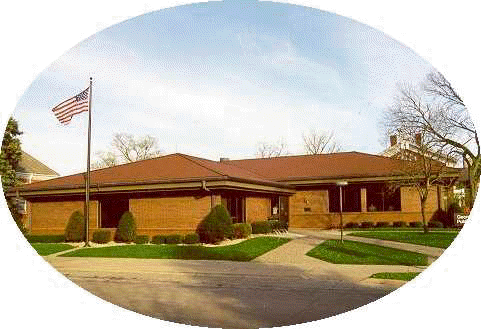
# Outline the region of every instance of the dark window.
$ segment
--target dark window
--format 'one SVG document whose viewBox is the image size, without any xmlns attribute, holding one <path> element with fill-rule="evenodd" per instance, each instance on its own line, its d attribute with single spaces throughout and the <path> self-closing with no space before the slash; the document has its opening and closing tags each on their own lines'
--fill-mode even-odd
<svg viewBox="0 0 481 329">
<path fill-rule="evenodd" d="M 106 199 L 100 200 L 101 216 L 101 228 L 116 228 L 118 225 L 120 219 L 124 212 L 129 211 L 129 199 L 120 199 L 113 197 Z"/>
<path fill-rule="evenodd" d="M 245 198 L 236 196 L 226 196 L 228 197 L 223 197 L 223 203 L 226 208 L 228 211 L 232 218 L 233 223 L 240 223 L 245 222 Z"/>
<path fill-rule="evenodd" d="M 342 187 L 343 203 L 343 212 L 361 212 L 361 200 L 360 193 L 361 187 L 358 185 L 348 185 Z M 329 212 L 334 212 L 332 213 L 340 212 L 340 186 L 331 186 L 328 188 L 329 198 Z"/>
<path fill-rule="evenodd" d="M 366 186 L 366 197 L 367 209 L 369 212 L 380 211 L 401 211 L 401 201 L 400 188 L 389 187 L 385 184 L 379 184 L 370 184 Z"/>
</svg>

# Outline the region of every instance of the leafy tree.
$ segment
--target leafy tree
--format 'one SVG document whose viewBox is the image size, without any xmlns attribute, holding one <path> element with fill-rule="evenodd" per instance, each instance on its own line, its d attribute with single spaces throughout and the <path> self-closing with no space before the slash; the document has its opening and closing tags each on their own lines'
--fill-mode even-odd
<svg viewBox="0 0 481 329">
<path fill-rule="evenodd" d="M 14 118 L 9 118 L 2 143 L 0 155 L 0 173 L 4 194 L 10 188 L 18 185 L 18 180 L 16 175 L 21 157 L 22 152 L 21 149 L 21 143 L 18 137 L 23 133 L 19 129 L 18 123 Z M 26 231 L 21 220 L 21 216 L 18 212 L 15 202 L 11 198 L 7 198 L 7 203 L 13 218 L 21 231 L 25 234 Z"/>
</svg>

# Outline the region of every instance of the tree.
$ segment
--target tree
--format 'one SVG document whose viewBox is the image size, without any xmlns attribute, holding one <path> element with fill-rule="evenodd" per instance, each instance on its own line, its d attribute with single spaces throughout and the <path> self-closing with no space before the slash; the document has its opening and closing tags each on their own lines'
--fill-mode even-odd
<svg viewBox="0 0 481 329">
<path fill-rule="evenodd" d="M 118 133 L 113 136 L 113 139 L 111 145 L 112 150 L 95 152 L 98 159 L 93 166 L 95 168 L 111 167 L 123 163 L 128 163 L 137 161 L 156 157 L 162 154 L 158 147 L 157 139 L 149 135 L 136 138 L 133 135 L 124 133 Z"/>
<path fill-rule="evenodd" d="M 419 133 L 414 133 L 409 125 L 403 128 L 402 133 L 416 135 L 416 147 L 415 152 L 408 150 L 403 150 L 396 156 L 401 162 L 401 167 L 399 170 L 402 179 L 391 182 L 390 186 L 393 190 L 403 186 L 415 189 L 419 195 L 422 221 L 424 230 L 424 233 L 428 233 L 428 221 L 426 217 L 426 203 L 432 188 L 438 185 L 444 185 L 447 183 L 452 183 L 453 179 L 449 175 L 449 169 L 446 165 L 446 161 L 439 160 L 447 157 L 445 147 L 440 147 L 439 143 L 429 135 L 423 135 Z"/>
<path fill-rule="evenodd" d="M 0 155 L 0 172 L 4 194 L 10 188 L 18 185 L 18 180 L 16 174 L 19 167 L 19 163 L 22 155 L 21 144 L 19 137 L 22 133 L 19 129 L 18 123 L 14 118 L 9 118 L 2 143 Z M 15 200 L 7 197 L 7 203 L 12 216 L 17 224 L 22 233 L 25 233 L 25 229 L 22 222 L 16 206 Z"/>
<path fill-rule="evenodd" d="M 259 142 L 257 146 L 257 150 L 256 157 L 261 158 L 267 158 L 278 157 L 282 155 L 286 155 L 288 153 L 287 150 L 287 146 L 281 138 L 280 140 L 279 140 L 275 143 Z"/>
<path fill-rule="evenodd" d="M 326 133 L 321 131 L 317 131 L 312 128 L 307 134 L 303 134 L 303 138 L 305 151 L 306 154 L 313 154 L 332 153 L 338 152 L 342 149 L 340 145 L 334 138 L 334 132 L 330 132 Z"/>
<path fill-rule="evenodd" d="M 481 148 L 477 132 L 462 99 L 443 75 L 438 72 L 428 74 L 425 81 L 418 89 L 409 84 L 403 84 L 399 86 L 399 94 L 393 106 L 389 108 L 384 119 L 384 128 L 388 134 L 396 134 L 402 127 L 409 126 L 412 130 L 421 133 L 437 144 L 437 148 L 443 148 L 445 153 L 456 154 L 463 159 L 467 167 L 469 179 L 469 185 L 467 201 L 468 205 L 472 207 L 479 185 L 479 180 L 481 173 Z"/>
</svg>

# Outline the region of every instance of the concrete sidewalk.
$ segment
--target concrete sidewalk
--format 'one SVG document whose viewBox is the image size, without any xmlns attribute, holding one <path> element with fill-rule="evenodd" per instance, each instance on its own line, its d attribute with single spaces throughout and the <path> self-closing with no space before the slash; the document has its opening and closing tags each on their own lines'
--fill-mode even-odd
<svg viewBox="0 0 481 329">
<path fill-rule="evenodd" d="M 304 276 L 328 279 L 334 279 L 371 285 L 380 284 L 384 284 L 392 286 L 400 286 L 406 282 L 387 280 L 377 280 L 368 278 L 374 273 L 387 272 L 420 272 L 426 267 L 395 265 L 364 265 L 334 264 L 317 259 L 306 255 L 307 252 L 325 240 L 320 237 L 310 233 L 311 231 L 304 233 L 296 231 L 296 233 L 304 236 L 295 239 L 255 259 L 251 262 L 267 264 L 281 264 L 298 268 L 302 271 Z"/>
<path fill-rule="evenodd" d="M 433 247 L 392 241 L 361 237 L 351 236 L 347 234 L 344 234 L 344 239 L 347 240 L 362 242 L 373 244 L 381 246 L 394 248 L 409 251 L 425 254 L 433 258 L 440 257 L 445 249 Z M 321 231 L 311 230 L 305 230 L 297 229 L 292 231 L 294 233 L 323 240 L 334 239 L 339 239 L 341 233 L 337 230 L 325 230 Z"/>
</svg>

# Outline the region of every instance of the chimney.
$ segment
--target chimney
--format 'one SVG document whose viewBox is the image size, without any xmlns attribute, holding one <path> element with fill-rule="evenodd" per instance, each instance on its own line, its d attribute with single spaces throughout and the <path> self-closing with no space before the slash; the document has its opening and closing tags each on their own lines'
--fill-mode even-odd
<svg viewBox="0 0 481 329">
<path fill-rule="evenodd" d="M 421 133 L 416 133 L 415 136 L 415 142 L 417 145 L 421 145 L 422 140 L 422 136 Z"/>
<path fill-rule="evenodd" d="M 393 146 L 397 144 L 397 136 L 395 135 L 391 135 L 390 138 L 390 142 L 391 146 Z"/>
<path fill-rule="evenodd" d="M 221 157 L 220 160 L 220 162 L 225 162 L 230 161 L 230 159 L 225 157 Z"/>
</svg>

